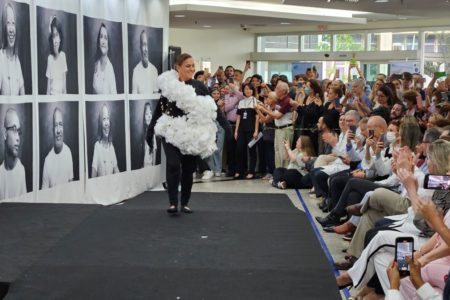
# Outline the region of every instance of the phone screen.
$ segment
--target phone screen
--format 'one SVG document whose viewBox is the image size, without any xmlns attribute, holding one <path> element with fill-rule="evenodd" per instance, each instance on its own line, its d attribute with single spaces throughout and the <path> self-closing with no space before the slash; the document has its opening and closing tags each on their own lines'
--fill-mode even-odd
<svg viewBox="0 0 450 300">
<path fill-rule="evenodd" d="M 356 135 L 357 127 L 356 126 L 352 125 L 351 127 L 350 125 L 350 129 L 354 135 L 355 133 Z"/>
<path fill-rule="evenodd" d="M 435 175 L 427 174 L 425 178 L 425 182 L 424 187 L 428 189 L 446 190 L 450 190 L 450 175 Z"/>
<path fill-rule="evenodd" d="M 401 274 L 408 274 L 409 272 L 409 266 L 406 260 L 406 256 L 412 258 L 413 256 L 413 239 L 411 238 L 397 238 L 396 243 L 396 260 L 398 269 Z"/>
</svg>

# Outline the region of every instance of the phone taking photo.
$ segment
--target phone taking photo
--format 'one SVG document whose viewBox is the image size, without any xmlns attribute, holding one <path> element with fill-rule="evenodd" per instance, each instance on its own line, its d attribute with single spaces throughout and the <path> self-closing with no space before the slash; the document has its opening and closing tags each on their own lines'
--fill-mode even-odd
<svg viewBox="0 0 450 300">
<path fill-rule="evenodd" d="M 450 175 L 440 175 L 426 174 L 424 180 L 424 189 L 443 190 L 450 190 Z"/>
<path fill-rule="evenodd" d="M 395 259 L 397 266 L 399 272 L 402 277 L 409 276 L 410 272 L 409 265 L 405 258 L 409 257 L 412 261 L 413 257 L 414 245 L 414 239 L 411 237 L 397 237 L 395 243 Z"/>
<path fill-rule="evenodd" d="M 374 130 L 373 129 L 369 129 L 368 132 L 369 137 L 373 137 L 374 135 Z"/>
<path fill-rule="evenodd" d="M 357 128 L 357 126 L 353 125 L 351 125 L 349 129 L 350 129 L 353 134 L 356 134 Z"/>
</svg>

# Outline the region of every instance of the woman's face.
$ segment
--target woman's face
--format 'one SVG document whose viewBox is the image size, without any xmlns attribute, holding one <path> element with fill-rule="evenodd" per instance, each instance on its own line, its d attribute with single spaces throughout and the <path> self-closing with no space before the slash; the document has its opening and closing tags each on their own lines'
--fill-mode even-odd
<svg viewBox="0 0 450 300">
<path fill-rule="evenodd" d="M 397 90 L 400 89 L 401 89 L 401 82 L 399 80 L 396 80 L 392 81 L 392 82 Z"/>
<path fill-rule="evenodd" d="M 386 95 L 382 92 L 381 91 L 377 91 L 378 103 L 381 105 L 386 105 L 388 101 L 388 99 Z"/>
<path fill-rule="evenodd" d="M 328 99 L 333 100 L 337 98 L 337 96 L 333 89 L 331 88 L 329 88 L 328 91 L 327 96 L 328 94 Z"/>
<path fill-rule="evenodd" d="M 152 119 L 152 114 L 151 109 L 149 105 L 146 105 L 144 115 L 145 124 L 148 125 L 146 126 L 150 125 L 150 123 Z"/>
<path fill-rule="evenodd" d="M 220 92 L 218 90 L 214 90 L 211 94 L 212 98 L 216 101 L 218 101 L 220 97 Z"/>
<path fill-rule="evenodd" d="M 182 64 L 177 66 L 177 72 L 178 70 L 180 80 L 185 81 L 192 79 L 195 72 L 195 66 L 193 58 L 187 58 L 181 63 Z"/>
<path fill-rule="evenodd" d="M 102 111 L 102 132 L 104 137 L 108 137 L 110 132 L 110 114 L 108 108 L 105 106 L 103 106 Z"/>
<path fill-rule="evenodd" d="M 302 147 L 301 138 L 299 137 L 296 142 L 296 149 L 301 150 Z"/>
<path fill-rule="evenodd" d="M 392 124 L 390 124 L 387 129 L 388 132 L 392 132 L 395 133 L 396 138 L 398 138 L 399 134 L 399 129 L 396 125 Z"/>
<path fill-rule="evenodd" d="M 9 6 L 7 7 L 6 18 L 6 27 L 8 39 L 7 41 L 8 43 L 8 47 L 13 48 L 15 44 L 16 34 L 16 24 L 15 15 L 13 9 Z"/>
<path fill-rule="evenodd" d="M 107 30 L 105 27 L 101 27 L 100 32 L 100 37 L 99 44 L 101 52 L 104 56 L 106 56 L 108 52 L 108 35 Z"/>
<path fill-rule="evenodd" d="M 56 27 L 52 27 L 52 33 L 53 47 L 54 53 L 59 53 L 59 49 L 61 41 L 59 32 Z"/>
<path fill-rule="evenodd" d="M 341 115 L 339 119 L 339 126 L 341 130 L 345 128 L 346 128 L 345 115 Z"/>
<path fill-rule="evenodd" d="M 381 86 L 383 84 L 382 82 L 377 80 L 374 85 L 373 88 L 375 91 L 379 91 L 378 90 Z"/>
<path fill-rule="evenodd" d="M 253 91 L 249 86 L 245 86 L 244 91 L 244 96 L 249 97 L 251 97 L 253 95 Z"/>
</svg>

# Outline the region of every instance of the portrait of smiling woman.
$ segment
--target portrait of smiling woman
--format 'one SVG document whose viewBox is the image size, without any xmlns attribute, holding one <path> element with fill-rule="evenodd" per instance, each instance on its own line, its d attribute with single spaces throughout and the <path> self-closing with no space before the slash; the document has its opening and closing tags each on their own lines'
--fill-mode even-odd
<svg viewBox="0 0 450 300">
<path fill-rule="evenodd" d="M 84 17 L 84 27 L 85 69 L 86 74 L 85 79 L 86 94 L 120 94 L 124 92 L 123 58 L 122 31 L 121 23 L 109 21 L 101 19 L 95 19 L 88 17 Z"/>
</svg>

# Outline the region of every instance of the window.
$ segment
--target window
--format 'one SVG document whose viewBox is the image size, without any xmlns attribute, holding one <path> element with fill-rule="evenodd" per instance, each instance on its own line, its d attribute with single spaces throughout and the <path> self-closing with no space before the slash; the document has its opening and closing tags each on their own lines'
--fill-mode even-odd
<svg viewBox="0 0 450 300">
<path fill-rule="evenodd" d="M 427 53 L 440 53 L 442 54 L 449 53 L 450 49 L 450 31 L 439 31 L 437 32 L 425 32 L 424 52 Z"/>
<path fill-rule="evenodd" d="M 258 37 L 258 52 L 298 52 L 298 44 L 299 40 L 297 35 L 285 35 L 281 36 L 264 36 Z"/>
<path fill-rule="evenodd" d="M 356 33 L 358 34 L 336 34 L 333 36 L 334 40 L 334 51 L 363 51 L 364 49 L 364 34 Z"/>
<path fill-rule="evenodd" d="M 388 32 L 384 33 L 372 33 L 368 34 L 368 51 L 394 51 L 417 50 L 418 48 L 418 32 L 405 32 L 399 33 Z"/>
<path fill-rule="evenodd" d="M 331 35 L 327 34 L 323 35 L 303 35 L 301 38 L 301 51 L 304 52 L 329 51 L 331 50 L 330 40 L 331 42 Z"/>
</svg>

